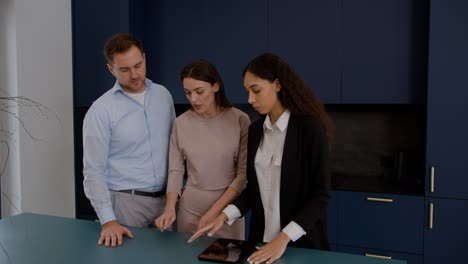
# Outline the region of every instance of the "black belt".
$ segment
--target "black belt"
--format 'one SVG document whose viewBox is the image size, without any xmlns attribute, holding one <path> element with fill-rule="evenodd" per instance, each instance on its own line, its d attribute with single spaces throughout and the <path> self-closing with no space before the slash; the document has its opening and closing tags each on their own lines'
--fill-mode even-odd
<svg viewBox="0 0 468 264">
<path fill-rule="evenodd" d="M 163 190 L 156 192 L 147 192 L 135 190 L 120 190 L 116 192 L 120 192 L 127 193 L 131 194 L 143 196 L 153 197 L 154 198 L 162 196 L 166 194 L 166 189 L 163 189 Z"/>
</svg>

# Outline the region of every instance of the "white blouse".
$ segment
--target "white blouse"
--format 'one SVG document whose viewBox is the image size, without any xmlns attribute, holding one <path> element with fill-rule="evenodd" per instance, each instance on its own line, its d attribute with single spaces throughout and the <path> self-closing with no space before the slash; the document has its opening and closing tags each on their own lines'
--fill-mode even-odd
<svg viewBox="0 0 468 264">
<path fill-rule="evenodd" d="M 257 151 L 254 163 L 262 202 L 264 210 L 265 225 L 263 241 L 268 243 L 272 240 L 282 231 L 293 241 L 295 241 L 307 233 L 298 224 L 292 221 L 282 230 L 280 224 L 280 194 L 281 172 L 281 165 L 285 139 L 290 115 L 289 110 L 285 110 L 273 126 L 268 114 L 263 125 L 264 135 Z M 228 223 L 230 224 L 241 215 L 237 207 L 231 204 L 223 211 L 228 217 Z"/>
</svg>

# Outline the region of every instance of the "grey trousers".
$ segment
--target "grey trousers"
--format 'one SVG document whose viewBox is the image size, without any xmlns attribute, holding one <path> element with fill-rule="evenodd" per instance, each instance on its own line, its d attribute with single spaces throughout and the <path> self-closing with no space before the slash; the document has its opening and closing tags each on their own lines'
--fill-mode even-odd
<svg viewBox="0 0 468 264">
<path fill-rule="evenodd" d="M 154 220 L 160 216 L 164 211 L 166 203 L 166 195 L 155 198 L 113 191 L 110 191 L 113 208 L 118 223 L 126 226 L 141 227 L 154 227 Z M 173 230 L 170 227 L 169 230 Z"/>
</svg>

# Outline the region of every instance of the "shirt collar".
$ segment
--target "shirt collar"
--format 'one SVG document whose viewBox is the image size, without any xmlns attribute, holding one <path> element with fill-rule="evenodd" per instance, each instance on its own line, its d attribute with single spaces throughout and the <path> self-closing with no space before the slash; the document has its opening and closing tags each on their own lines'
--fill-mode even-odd
<svg viewBox="0 0 468 264">
<path fill-rule="evenodd" d="M 119 91 L 123 93 L 124 93 L 123 89 L 122 88 L 118 82 L 119 81 L 116 81 L 112 89 L 113 93 L 115 93 Z M 146 78 L 145 81 L 146 87 L 145 92 L 150 90 L 151 88 L 152 81 L 150 79 Z"/>
<path fill-rule="evenodd" d="M 284 132 L 286 129 L 287 128 L 290 116 L 290 112 L 287 108 L 281 115 L 273 126 L 271 123 L 271 121 L 268 115 L 266 117 L 263 125 L 264 129 L 267 128 L 271 130 L 273 130 L 275 126 L 276 127 L 282 132 Z"/>
</svg>

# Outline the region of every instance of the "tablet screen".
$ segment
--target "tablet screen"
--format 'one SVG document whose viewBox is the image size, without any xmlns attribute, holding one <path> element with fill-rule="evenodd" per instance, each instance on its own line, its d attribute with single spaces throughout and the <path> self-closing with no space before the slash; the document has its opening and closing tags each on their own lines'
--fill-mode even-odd
<svg viewBox="0 0 468 264">
<path fill-rule="evenodd" d="M 248 256 L 252 253 L 255 248 L 256 243 L 247 241 L 234 240 L 230 239 L 218 239 L 200 254 L 199 257 L 200 260 L 217 262 L 224 263 L 243 263 Z"/>
</svg>

